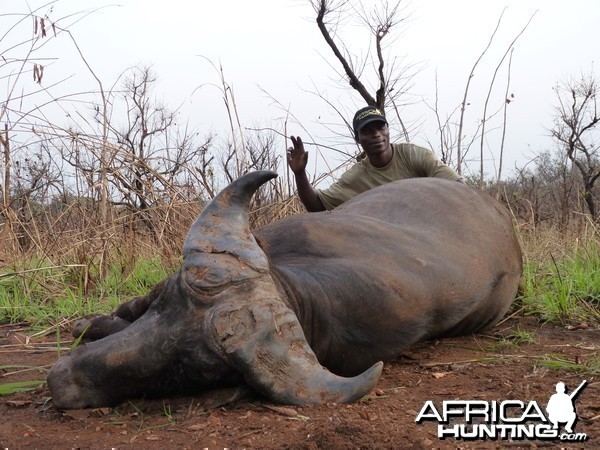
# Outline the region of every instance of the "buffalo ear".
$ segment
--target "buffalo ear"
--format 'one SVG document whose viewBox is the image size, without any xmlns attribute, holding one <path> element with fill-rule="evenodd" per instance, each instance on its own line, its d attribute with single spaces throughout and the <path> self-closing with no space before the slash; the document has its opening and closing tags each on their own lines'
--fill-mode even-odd
<svg viewBox="0 0 600 450">
<path fill-rule="evenodd" d="M 164 290 L 170 280 L 176 276 L 174 275 L 166 278 L 159 282 L 147 295 L 135 297 L 133 299 L 123 303 L 116 308 L 113 313 L 114 316 L 118 317 L 130 322 L 133 322 L 141 317 L 146 312 L 153 302 L 157 300 Z"/>
<path fill-rule="evenodd" d="M 82 317 L 75 321 L 72 328 L 72 334 L 74 338 L 78 338 L 81 336 L 82 341 L 86 342 L 98 340 L 110 335 L 121 331 L 129 326 L 131 322 L 115 316 L 109 315 L 91 314 Z"/>
<path fill-rule="evenodd" d="M 97 340 L 121 331 L 126 328 L 143 315 L 154 301 L 158 298 L 164 289 L 167 283 L 172 277 L 167 277 L 157 284 L 150 293 L 142 297 L 136 297 L 128 301 L 121 304 L 109 315 L 92 314 L 84 316 L 76 320 L 72 328 L 72 333 L 73 337 L 78 338 L 81 336 L 82 341 L 85 342 Z"/>
<path fill-rule="evenodd" d="M 242 374 L 249 385 L 259 392 L 275 401 L 286 404 L 318 404 L 326 402 L 351 402 L 359 399 L 370 392 L 378 381 L 384 364 L 379 362 L 363 373 L 355 377 L 347 378 L 338 376 L 330 372 L 320 364 L 308 343 L 298 320 L 293 311 L 276 299 L 240 305 L 231 303 L 218 305 L 207 317 L 211 340 L 215 351 L 227 362 Z"/>
</svg>

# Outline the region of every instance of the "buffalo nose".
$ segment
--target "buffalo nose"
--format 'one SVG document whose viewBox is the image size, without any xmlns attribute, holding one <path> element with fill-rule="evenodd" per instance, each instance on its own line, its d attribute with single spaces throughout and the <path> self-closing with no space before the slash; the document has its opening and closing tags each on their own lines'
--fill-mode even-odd
<svg viewBox="0 0 600 450">
<path fill-rule="evenodd" d="M 77 409 L 85 407 L 82 400 L 79 387 L 73 378 L 72 370 L 70 362 L 67 357 L 63 357 L 53 366 L 47 378 L 47 382 L 48 386 L 54 406 L 59 409 Z"/>
</svg>

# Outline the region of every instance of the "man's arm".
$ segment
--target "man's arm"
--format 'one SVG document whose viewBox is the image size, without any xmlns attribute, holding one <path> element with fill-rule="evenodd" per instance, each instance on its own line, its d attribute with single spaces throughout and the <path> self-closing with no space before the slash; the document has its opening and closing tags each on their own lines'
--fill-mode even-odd
<svg viewBox="0 0 600 450">
<path fill-rule="evenodd" d="M 317 192 L 311 185 L 305 170 L 308 162 L 308 154 L 304 149 L 303 143 L 300 137 L 290 136 L 294 147 L 289 147 L 287 151 L 287 162 L 295 177 L 299 197 L 308 212 L 313 212 L 324 211 L 325 207 L 319 198 Z"/>
</svg>

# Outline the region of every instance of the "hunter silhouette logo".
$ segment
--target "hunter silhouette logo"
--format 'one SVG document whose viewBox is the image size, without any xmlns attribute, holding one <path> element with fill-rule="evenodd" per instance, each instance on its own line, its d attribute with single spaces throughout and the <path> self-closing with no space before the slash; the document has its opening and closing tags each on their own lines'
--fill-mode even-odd
<svg viewBox="0 0 600 450">
<path fill-rule="evenodd" d="M 577 418 L 574 401 L 588 381 L 584 379 L 574 391 L 567 395 L 565 383 L 559 382 L 555 385 L 556 393 L 551 395 L 544 411 L 536 401 L 524 402 L 520 400 L 489 401 L 481 400 L 447 400 L 437 407 L 433 401 L 426 401 L 416 418 L 416 422 L 433 421 L 438 422 L 438 438 L 443 439 L 449 438 L 470 440 L 483 439 L 502 439 L 519 440 L 530 439 L 572 441 L 585 441 L 589 438 L 586 433 L 577 433 L 573 431 Z M 560 431 L 560 424 L 564 424 L 564 433 Z"/>
<path fill-rule="evenodd" d="M 553 423 L 553 429 L 559 429 L 559 423 L 566 423 L 565 430 L 568 433 L 573 433 L 573 426 L 577 418 L 577 417 L 573 403 L 573 399 L 577 396 L 588 380 L 584 380 L 569 396 L 565 392 L 565 384 L 559 381 L 556 385 L 556 393 L 552 395 L 546 408 L 549 420 Z"/>
</svg>

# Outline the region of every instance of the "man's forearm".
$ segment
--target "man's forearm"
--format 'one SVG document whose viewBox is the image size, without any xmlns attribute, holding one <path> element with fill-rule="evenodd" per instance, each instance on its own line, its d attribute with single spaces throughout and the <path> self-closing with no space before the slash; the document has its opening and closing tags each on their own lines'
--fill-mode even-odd
<svg viewBox="0 0 600 450">
<path fill-rule="evenodd" d="M 324 211 L 325 208 L 318 196 L 316 191 L 311 185 L 309 181 L 305 171 L 299 173 L 295 173 L 295 178 L 299 197 L 301 201 L 305 207 L 307 211 L 312 212 Z"/>
</svg>

